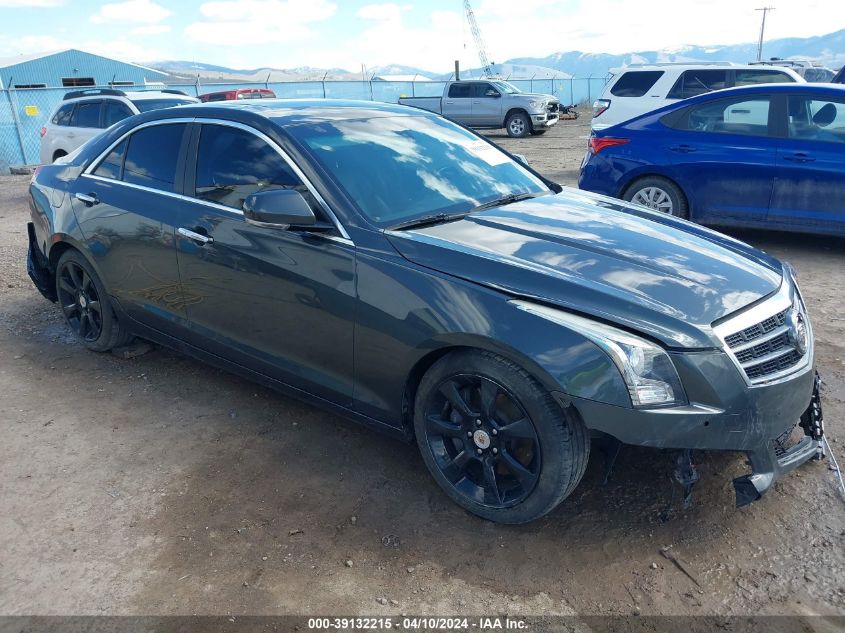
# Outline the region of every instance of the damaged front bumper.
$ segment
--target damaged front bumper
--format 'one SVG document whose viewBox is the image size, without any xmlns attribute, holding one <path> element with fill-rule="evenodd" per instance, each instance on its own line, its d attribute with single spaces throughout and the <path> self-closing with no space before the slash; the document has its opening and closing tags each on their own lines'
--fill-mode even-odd
<svg viewBox="0 0 845 633">
<path fill-rule="evenodd" d="M 739 377 L 733 364 L 722 352 L 672 355 L 693 404 L 657 409 L 624 408 L 581 398 L 566 398 L 578 411 L 588 428 L 612 436 L 624 444 L 666 449 L 721 450 L 742 452 L 747 455 L 752 472 L 734 481 L 737 507 L 753 502 L 767 492 L 780 477 L 811 459 L 822 456 L 823 424 L 818 377 L 811 360 L 804 369 L 776 383 L 748 388 Z M 798 423 L 805 436 L 786 449 L 783 438 L 789 436 Z"/>
</svg>

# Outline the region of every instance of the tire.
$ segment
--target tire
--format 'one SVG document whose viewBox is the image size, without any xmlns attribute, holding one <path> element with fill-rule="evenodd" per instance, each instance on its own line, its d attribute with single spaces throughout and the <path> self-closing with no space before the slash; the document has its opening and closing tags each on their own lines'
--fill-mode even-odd
<svg viewBox="0 0 845 633">
<path fill-rule="evenodd" d="M 505 125 L 508 136 L 515 138 L 523 138 L 530 134 L 532 129 L 531 123 L 527 115 L 521 112 L 515 112 L 508 117 Z"/>
<path fill-rule="evenodd" d="M 590 449 L 587 431 L 577 415 L 565 412 L 542 385 L 518 365 L 491 352 L 462 351 L 448 354 L 434 364 L 420 381 L 415 400 L 414 417 L 415 436 L 423 459 L 436 482 L 453 501 L 473 514 L 498 523 L 519 524 L 538 519 L 552 510 L 575 489 L 585 471 Z"/>
<path fill-rule="evenodd" d="M 83 345 L 91 351 L 104 352 L 128 344 L 133 338 L 121 325 L 117 320 L 106 289 L 88 261 L 76 250 L 71 249 L 63 253 L 58 262 L 55 276 L 58 301 L 66 322 Z"/>
<path fill-rule="evenodd" d="M 665 178 L 653 176 L 639 179 L 630 185 L 622 196 L 624 200 L 645 206 L 653 210 L 660 211 L 687 220 L 689 211 L 686 197 L 680 188 L 673 182 Z"/>
<path fill-rule="evenodd" d="M 540 136 L 546 133 L 548 131 L 545 129 L 538 130 L 536 129 L 530 132 L 531 135 L 536 136 Z"/>
</svg>

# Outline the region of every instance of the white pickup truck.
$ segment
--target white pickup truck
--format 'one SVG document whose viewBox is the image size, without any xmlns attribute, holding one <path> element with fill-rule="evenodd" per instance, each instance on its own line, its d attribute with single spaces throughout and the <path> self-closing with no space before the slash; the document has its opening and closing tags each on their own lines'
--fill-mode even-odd
<svg viewBox="0 0 845 633">
<path fill-rule="evenodd" d="M 524 93 L 504 80 L 486 80 L 464 80 L 447 82 L 442 97 L 421 97 L 399 98 L 400 104 L 416 107 L 437 113 L 472 128 L 505 129 L 510 137 L 524 137 L 530 134 L 541 135 L 558 122 L 560 103 L 553 95 Z"/>
</svg>

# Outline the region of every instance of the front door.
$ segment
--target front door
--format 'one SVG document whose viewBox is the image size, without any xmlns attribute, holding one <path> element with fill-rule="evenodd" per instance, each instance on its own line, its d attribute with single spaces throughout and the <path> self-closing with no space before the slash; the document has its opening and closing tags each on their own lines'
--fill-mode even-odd
<svg viewBox="0 0 845 633">
<path fill-rule="evenodd" d="M 720 99 L 692 107 L 676 127 L 677 132 L 666 136 L 668 140 L 666 148 L 678 182 L 687 194 L 695 221 L 744 225 L 765 222 L 772 193 L 777 142 L 769 125 L 771 100 L 766 94 L 738 98 Z"/>
<path fill-rule="evenodd" d="M 845 98 L 837 96 L 803 95 L 789 96 L 787 138 L 782 139 L 778 147 L 777 176 L 768 222 L 774 228 L 800 228 L 804 230 L 845 235 Z"/>
<path fill-rule="evenodd" d="M 246 129 L 220 124 L 204 124 L 196 131 L 190 154 L 196 154 L 186 173 L 186 192 L 195 198 L 179 221 L 177 249 L 181 278 L 186 291 L 197 298 L 187 306 L 195 346 L 338 404 L 351 405 L 352 393 L 352 359 L 355 304 L 355 247 L 332 231 L 313 232 L 254 225 L 245 221 L 241 208 L 246 195 L 273 188 L 295 188 L 304 194 L 320 218 L 323 211 L 269 139 Z"/>
</svg>

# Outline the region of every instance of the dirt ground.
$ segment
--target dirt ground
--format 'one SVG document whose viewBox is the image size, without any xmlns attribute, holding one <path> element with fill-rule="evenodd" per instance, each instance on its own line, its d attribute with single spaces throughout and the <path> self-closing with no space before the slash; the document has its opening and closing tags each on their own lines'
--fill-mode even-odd
<svg viewBox="0 0 845 633">
<path fill-rule="evenodd" d="M 0 177 L 0 515 L 0 614 L 747 614 L 845 614 L 845 505 L 826 462 L 811 462 L 782 480 L 765 498 L 744 509 L 734 509 L 731 479 L 746 471 L 743 458 L 737 454 L 698 453 L 701 478 L 690 510 L 680 508 L 680 488 L 672 482 L 673 453 L 625 447 L 606 485 L 604 456 L 596 449 L 581 487 L 550 516 L 524 527 L 498 526 L 470 516 L 445 498 L 429 476 L 415 448 L 372 433 L 349 422 L 161 348 L 130 361 L 86 351 L 71 338 L 56 308 L 38 295 L 25 274 L 28 177 Z M 759 232 L 734 232 L 739 237 L 795 264 L 814 324 L 827 425 L 833 449 L 845 463 L 845 241 Z M 491 136 L 559 182 L 574 183 L 589 125 L 583 120 L 563 123 L 544 137 L 513 141 L 496 132 Z M 678 566 L 660 552 L 665 547 L 681 562 Z"/>
</svg>

